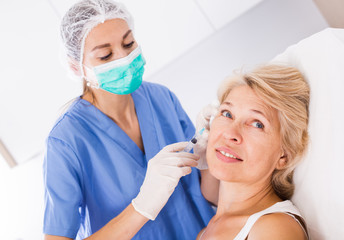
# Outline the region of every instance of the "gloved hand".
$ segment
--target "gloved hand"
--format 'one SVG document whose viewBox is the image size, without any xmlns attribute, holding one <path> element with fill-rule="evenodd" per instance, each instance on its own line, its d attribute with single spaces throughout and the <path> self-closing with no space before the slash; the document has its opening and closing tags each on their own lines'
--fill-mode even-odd
<svg viewBox="0 0 344 240">
<path fill-rule="evenodd" d="M 200 156 L 200 159 L 198 160 L 198 164 L 196 167 L 201 170 L 209 169 L 208 168 L 208 167 L 206 159 L 206 152 L 207 146 L 210 127 L 211 122 L 214 117 L 218 114 L 219 105 L 219 101 L 215 101 L 203 108 L 198 115 L 196 121 L 196 131 L 199 132 L 202 128 L 206 128 L 205 129 L 203 133 L 197 140 L 197 142 L 193 149 L 194 149 L 194 153 Z"/>
<path fill-rule="evenodd" d="M 164 148 L 154 157 L 149 161 L 145 178 L 139 193 L 136 198 L 132 200 L 132 204 L 136 211 L 151 220 L 155 219 L 170 197 L 178 183 L 180 178 L 191 173 L 191 167 L 195 167 L 197 164 L 198 156 L 194 154 L 184 152 L 180 152 L 187 146 L 187 142 L 182 142 L 169 145 Z"/>
</svg>

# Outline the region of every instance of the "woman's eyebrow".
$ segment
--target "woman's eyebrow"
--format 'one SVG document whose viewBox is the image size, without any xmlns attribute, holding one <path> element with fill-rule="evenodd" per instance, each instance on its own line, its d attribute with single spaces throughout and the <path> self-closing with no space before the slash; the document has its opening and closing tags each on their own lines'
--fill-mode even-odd
<svg viewBox="0 0 344 240">
<path fill-rule="evenodd" d="M 107 43 L 99 45 L 95 47 L 90 51 L 95 51 L 93 50 L 109 47 L 111 47 L 111 44 L 110 43 Z M 123 36 L 123 41 L 132 31 L 132 30 L 128 30 Z"/>
<path fill-rule="evenodd" d="M 225 101 L 227 102 L 224 102 L 220 105 L 224 105 L 222 104 L 229 106 L 233 105 L 232 104 L 232 103 Z"/>
<path fill-rule="evenodd" d="M 250 111 L 260 115 L 263 117 L 271 124 L 271 122 L 270 117 L 269 119 L 265 112 L 260 110 L 254 109 L 250 109 Z M 228 101 L 224 102 L 220 105 L 232 106 L 234 105 L 230 102 L 226 102 Z"/>
<path fill-rule="evenodd" d="M 251 109 L 249 110 L 260 115 L 266 119 L 270 124 L 271 122 L 270 120 L 263 111 L 258 110 L 254 109 Z"/>
<path fill-rule="evenodd" d="M 123 41 L 132 31 L 132 30 L 128 30 L 123 36 Z"/>
<path fill-rule="evenodd" d="M 111 44 L 109 43 L 105 43 L 107 44 L 102 44 L 95 47 L 90 51 L 93 51 L 97 49 L 108 47 L 111 47 Z"/>
</svg>

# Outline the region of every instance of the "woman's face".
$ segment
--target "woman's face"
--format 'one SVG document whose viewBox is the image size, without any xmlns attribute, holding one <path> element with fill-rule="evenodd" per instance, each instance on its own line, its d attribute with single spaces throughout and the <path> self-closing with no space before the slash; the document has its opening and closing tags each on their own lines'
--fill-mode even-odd
<svg viewBox="0 0 344 240">
<path fill-rule="evenodd" d="M 85 40 L 84 51 L 83 64 L 91 68 L 95 66 L 99 65 L 118 59 L 128 56 L 134 49 L 138 46 L 134 38 L 133 34 L 128 25 L 126 21 L 122 19 L 112 19 L 98 25 L 94 28 L 91 31 L 88 35 Z"/>
<path fill-rule="evenodd" d="M 207 159 L 210 171 L 214 176 L 220 180 L 231 182 L 235 182 L 254 183 L 258 181 L 270 180 L 273 170 L 285 161 L 281 157 L 283 153 L 281 149 L 280 130 L 277 110 L 266 105 L 255 93 L 249 86 L 238 86 L 231 91 L 220 107 L 219 115 L 213 120 L 210 130 L 207 151 Z"/>
</svg>

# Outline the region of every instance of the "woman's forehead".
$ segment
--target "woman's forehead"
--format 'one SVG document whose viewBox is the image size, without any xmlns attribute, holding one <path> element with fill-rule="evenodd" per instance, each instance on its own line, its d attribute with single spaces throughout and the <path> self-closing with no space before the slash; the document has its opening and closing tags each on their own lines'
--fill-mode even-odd
<svg viewBox="0 0 344 240">
<path fill-rule="evenodd" d="M 231 103 L 229 104 L 235 106 L 239 105 L 246 108 L 252 107 L 267 109 L 269 108 L 269 105 L 262 100 L 256 93 L 253 89 L 246 85 L 242 85 L 240 86 L 234 87 L 228 94 L 226 98 L 224 99 L 224 103 Z"/>
<path fill-rule="evenodd" d="M 105 22 L 98 25 L 91 30 L 87 37 L 85 41 L 85 44 L 93 45 L 98 44 L 104 44 L 112 40 L 122 40 L 127 36 L 130 31 L 129 27 L 126 21 L 122 19 L 112 19 L 105 21 Z"/>
</svg>

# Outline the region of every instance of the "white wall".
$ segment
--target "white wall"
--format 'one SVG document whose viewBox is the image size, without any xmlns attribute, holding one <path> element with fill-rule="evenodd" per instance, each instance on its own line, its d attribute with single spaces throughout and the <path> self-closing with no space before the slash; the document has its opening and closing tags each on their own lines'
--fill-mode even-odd
<svg viewBox="0 0 344 240">
<path fill-rule="evenodd" d="M 232 73 L 236 69 L 246 69 L 268 61 L 278 54 L 282 52 L 289 46 L 327 27 L 327 24 L 311 0 L 266 0 L 240 17 L 230 23 L 188 51 L 187 53 L 166 65 L 162 70 L 151 76 L 148 80 L 166 85 L 176 93 L 190 117 L 194 121 L 200 108 L 215 99 L 218 85 L 224 78 Z"/>
<path fill-rule="evenodd" d="M 0 136 L 16 160 L 21 163 L 25 161 L 33 155 L 41 151 L 44 145 L 44 140 L 58 113 L 58 109 L 73 96 L 81 92 L 79 84 L 68 79 L 60 63 L 59 56 L 59 24 L 55 15 L 47 1 L 42 0 L 28 1 L 21 0 L 19 1 L 0 1 L 0 27 L 1 31 L 0 46 L 0 66 L 1 70 L 0 103 Z"/>
<path fill-rule="evenodd" d="M 37 240 L 42 239 L 43 203 L 43 191 L 42 158 L 38 158 L 26 163 L 24 163 L 13 169 L 9 169 L 4 161 L 0 157 L 0 188 L 1 192 L 0 199 L 0 240 Z"/>
<path fill-rule="evenodd" d="M 265 0 L 245 14 L 211 34 L 205 39 L 195 45 L 182 55 L 165 63 L 164 67 L 159 71 L 149 76 L 146 80 L 160 83 L 166 85 L 174 91 L 193 120 L 202 106 L 214 99 L 217 87 L 220 81 L 234 69 L 243 66 L 249 66 L 267 61 L 282 51 L 288 46 L 326 27 L 326 23 L 320 15 L 311 0 Z M 22 6 L 18 8 L 18 4 L 14 2 L 0 3 L 1 33 L 5 37 L 1 41 L 0 50 L 9 53 L 0 59 L 1 72 L 4 77 L 1 81 L 2 85 L 6 82 L 6 88 L 0 87 L 0 103 L 1 117 L 5 114 L 10 121 L 0 120 L 0 124 L 17 124 L 18 128 L 34 136 L 39 126 L 45 129 L 49 128 L 57 115 L 56 110 L 71 97 L 80 93 L 80 85 L 67 79 L 61 67 L 57 67 L 58 62 L 58 23 L 54 12 L 45 0 L 33 2 L 22 1 Z M 42 154 L 33 160 L 10 170 L 0 158 L 0 239 L 10 240 L 19 239 L 28 240 L 41 238 L 43 207 L 43 193 L 41 169 L 42 165 Z M 42 145 L 22 135 L 6 136 L 13 141 L 20 141 L 25 147 L 24 152 Z M 18 76 L 24 72 L 29 77 L 25 83 L 12 81 L 10 76 Z M 170 48 L 170 43 L 162 48 L 156 49 L 163 59 L 165 53 L 164 48 Z M 16 46 L 11 55 L 6 47 L 12 46 L 14 41 Z M 22 57 L 22 49 L 26 49 L 31 58 Z M 12 16 L 19 17 L 14 25 L 10 25 Z M 30 95 L 31 89 L 40 89 L 36 95 Z M 47 131 L 41 132 L 37 131 L 40 136 L 37 140 L 43 138 Z M 152 67 L 148 61 L 147 69 Z M 43 78 L 47 81 L 36 81 Z M 43 108 L 38 106 L 43 102 Z M 60 101 L 53 101 L 56 97 Z M 160 55 L 155 55 L 158 60 Z M 33 123 L 27 126 L 27 122 Z"/>
</svg>

